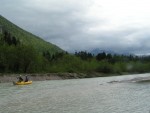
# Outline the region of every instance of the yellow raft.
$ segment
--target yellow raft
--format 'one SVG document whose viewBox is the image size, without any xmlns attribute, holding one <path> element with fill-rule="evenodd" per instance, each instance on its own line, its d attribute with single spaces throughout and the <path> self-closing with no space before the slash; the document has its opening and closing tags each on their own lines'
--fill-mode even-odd
<svg viewBox="0 0 150 113">
<path fill-rule="evenodd" d="M 25 85 L 32 84 L 32 81 L 25 82 L 23 81 L 21 82 L 13 82 L 14 85 Z"/>
</svg>

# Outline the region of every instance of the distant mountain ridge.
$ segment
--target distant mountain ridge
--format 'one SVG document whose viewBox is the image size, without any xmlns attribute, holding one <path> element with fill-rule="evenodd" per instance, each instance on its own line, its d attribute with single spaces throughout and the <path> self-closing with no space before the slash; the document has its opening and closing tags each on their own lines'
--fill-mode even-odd
<svg viewBox="0 0 150 113">
<path fill-rule="evenodd" d="M 103 52 L 112 54 L 112 55 L 116 54 L 116 53 L 112 51 L 108 51 L 97 48 L 94 49 L 90 51 L 89 52 L 95 55 L 100 54 L 98 53 L 103 53 Z"/>
<path fill-rule="evenodd" d="M 90 50 L 89 52 L 95 55 L 97 55 L 97 54 L 105 52 L 105 53 L 113 55 L 117 54 L 118 55 L 124 55 L 128 56 L 131 55 L 135 55 L 131 53 L 121 53 L 117 52 L 119 53 L 109 50 L 104 50 L 97 48 L 94 49 Z"/>
<path fill-rule="evenodd" d="M 11 33 L 11 35 L 16 37 L 16 38 L 20 40 L 21 44 L 27 45 L 31 45 L 39 52 L 49 51 L 52 54 L 60 52 L 64 52 L 64 50 L 63 50 L 57 46 L 51 43 L 45 41 L 39 37 L 34 35 L 31 33 L 24 30 L 11 22 L 2 16 L 0 14 L 0 33 L 4 32 L 2 31 L 6 29 L 7 31 Z"/>
</svg>

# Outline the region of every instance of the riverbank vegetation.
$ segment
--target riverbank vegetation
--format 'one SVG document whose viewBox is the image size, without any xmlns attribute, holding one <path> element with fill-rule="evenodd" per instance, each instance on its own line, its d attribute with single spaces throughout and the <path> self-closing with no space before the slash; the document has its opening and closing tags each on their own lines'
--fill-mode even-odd
<svg viewBox="0 0 150 113">
<path fill-rule="evenodd" d="M 10 33 L 6 31 L 2 34 L 0 34 L 0 73 L 67 73 L 65 72 L 72 73 L 105 73 L 105 75 L 115 74 L 134 73 L 145 73 L 150 72 L 150 56 L 145 56 L 125 55 L 111 54 L 103 52 L 96 55 L 92 55 L 92 54 L 85 51 L 76 52 L 73 54 L 68 54 L 67 52 L 63 52 L 52 54 L 48 51 L 44 51 L 43 53 L 37 51 L 34 47 L 30 46 L 27 46 L 21 43 L 20 40 L 10 34 Z"/>
</svg>

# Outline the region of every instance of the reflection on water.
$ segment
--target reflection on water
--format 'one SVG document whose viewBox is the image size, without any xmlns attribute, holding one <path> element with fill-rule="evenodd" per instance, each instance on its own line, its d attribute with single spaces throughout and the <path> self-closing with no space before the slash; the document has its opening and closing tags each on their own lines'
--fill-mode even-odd
<svg viewBox="0 0 150 113">
<path fill-rule="evenodd" d="M 59 80 L 43 81 L 35 82 L 31 85 L 21 86 L 13 86 L 12 83 L 4 83 L 0 84 L 0 113 L 57 113 L 149 113 L 150 107 L 150 83 L 146 83 L 123 82 L 119 82 L 111 83 L 111 81 L 116 81 L 129 80 L 133 79 L 138 76 L 150 76 L 148 73 L 143 75 L 136 75 L 117 77 L 96 78 L 86 79 L 63 80 Z"/>
</svg>

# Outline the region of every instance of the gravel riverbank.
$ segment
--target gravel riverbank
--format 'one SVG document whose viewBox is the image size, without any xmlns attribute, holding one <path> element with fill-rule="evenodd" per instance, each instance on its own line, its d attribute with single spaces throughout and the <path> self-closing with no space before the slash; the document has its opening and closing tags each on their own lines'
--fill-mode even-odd
<svg viewBox="0 0 150 113">
<path fill-rule="evenodd" d="M 33 81 L 37 81 L 52 80 L 58 80 L 69 79 L 73 79 L 80 78 L 81 74 L 73 73 L 47 73 L 45 74 L 0 74 L 0 83 L 10 82 L 17 81 L 17 77 L 20 75 L 21 75 L 24 80 L 25 76 L 26 75 L 28 75 L 29 79 Z M 82 75 L 84 75 L 83 73 Z"/>
<path fill-rule="evenodd" d="M 120 75 L 114 75 L 110 74 L 109 76 L 109 74 L 95 73 L 88 74 L 82 73 L 47 73 L 43 74 L 0 74 L 0 83 L 4 83 L 9 82 L 17 81 L 17 77 L 21 75 L 23 79 L 25 79 L 25 75 L 28 75 L 29 79 L 29 80 L 36 81 L 54 80 L 58 80 L 73 79 L 85 78 L 100 77 L 116 76 L 122 76 Z M 117 82 L 150 82 L 150 76 L 146 77 L 136 77 L 133 79 L 128 80 L 116 81 L 111 81 L 112 83 Z"/>
</svg>

